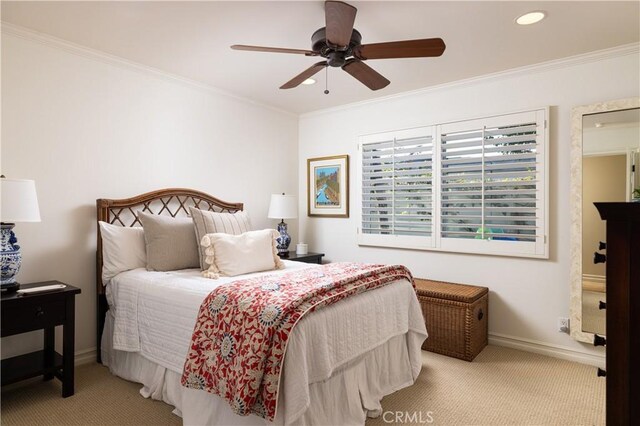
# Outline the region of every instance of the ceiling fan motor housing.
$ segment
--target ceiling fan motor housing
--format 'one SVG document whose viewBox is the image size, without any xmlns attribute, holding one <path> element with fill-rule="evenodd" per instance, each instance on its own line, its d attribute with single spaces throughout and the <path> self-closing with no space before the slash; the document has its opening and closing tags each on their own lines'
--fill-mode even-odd
<svg viewBox="0 0 640 426">
<path fill-rule="evenodd" d="M 362 36 L 354 27 L 357 11 L 355 7 L 339 0 L 325 0 L 324 5 L 326 26 L 315 31 L 311 38 L 312 50 L 243 45 L 232 45 L 231 49 L 304 55 L 308 57 L 321 57 L 325 60 L 317 62 L 281 86 L 280 89 L 291 89 L 297 87 L 322 70 L 327 70 L 328 66 L 339 67 L 366 86 L 372 90 L 379 90 L 389 85 L 390 81 L 363 62 L 369 59 L 415 58 L 432 57 L 441 56 L 446 47 L 442 38 L 421 39 L 378 43 L 361 45 Z"/>
<path fill-rule="evenodd" d="M 340 67 L 344 65 L 348 57 L 353 56 L 354 48 L 360 46 L 362 37 L 360 33 L 355 29 L 353 29 L 349 45 L 343 47 L 330 45 L 326 38 L 326 28 L 323 27 L 314 32 L 311 38 L 312 42 L 312 50 L 319 53 L 322 57 L 327 58 L 328 65 L 335 67 Z"/>
</svg>

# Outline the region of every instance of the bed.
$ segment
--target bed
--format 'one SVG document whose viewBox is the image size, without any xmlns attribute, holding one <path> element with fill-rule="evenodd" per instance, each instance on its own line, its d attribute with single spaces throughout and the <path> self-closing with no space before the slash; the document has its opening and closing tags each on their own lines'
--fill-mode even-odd
<svg viewBox="0 0 640 426">
<path fill-rule="evenodd" d="M 283 270 L 215 280 L 206 279 L 195 269 L 155 273 L 141 268 L 117 274 L 105 288 L 102 282 L 102 242 L 98 231 L 97 260 L 98 359 L 115 375 L 142 384 L 141 395 L 171 404 L 186 424 L 237 424 L 241 425 L 272 424 L 364 424 L 366 417 L 376 417 L 382 413 L 380 402 L 385 395 L 413 384 L 422 367 L 421 346 L 427 335 L 420 307 L 410 281 L 400 279 L 380 288 L 356 295 L 306 315 L 293 329 L 287 348 L 280 380 L 276 416 L 272 423 L 255 415 L 237 416 L 223 399 L 214 394 L 181 386 L 181 375 L 200 304 L 212 290 L 236 280 L 264 274 L 278 274 L 320 266 L 287 261 Z M 178 188 L 161 190 L 126 199 L 97 199 L 97 220 L 120 226 L 141 226 L 135 213 L 140 210 L 150 213 L 173 216 L 186 216 L 190 206 L 209 211 L 235 212 L 243 209 L 243 203 L 228 203 L 198 191 Z"/>
</svg>

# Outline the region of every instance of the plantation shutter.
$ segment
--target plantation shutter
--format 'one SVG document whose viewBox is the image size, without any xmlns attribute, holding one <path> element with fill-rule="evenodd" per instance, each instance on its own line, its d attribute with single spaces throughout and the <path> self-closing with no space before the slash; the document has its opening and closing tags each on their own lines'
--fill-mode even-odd
<svg viewBox="0 0 640 426">
<path fill-rule="evenodd" d="M 360 223 L 358 229 L 358 243 L 363 245 L 544 258 L 548 258 L 547 225 L 548 208 L 547 201 L 547 108 L 530 111 L 449 123 L 428 127 L 369 135 L 360 137 L 359 176 Z"/>
<path fill-rule="evenodd" d="M 446 250 L 485 252 L 497 254 L 545 254 L 545 232 L 544 219 L 545 213 L 544 128 L 545 124 L 543 111 L 529 112 L 448 124 L 440 127 L 440 246 Z"/>
<path fill-rule="evenodd" d="M 361 138 L 361 216 L 360 243 L 365 244 L 386 245 L 419 248 L 432 246 L 433 220 L 434 205 L 433 196 L 434 128 L 430 127 L 381 134 Z"/>
</svg>

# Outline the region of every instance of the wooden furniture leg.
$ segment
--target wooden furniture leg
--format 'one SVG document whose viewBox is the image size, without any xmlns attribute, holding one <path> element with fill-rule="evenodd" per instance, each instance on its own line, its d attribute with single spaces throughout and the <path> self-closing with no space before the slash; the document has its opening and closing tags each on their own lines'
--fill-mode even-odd
<svg viewBox="0 0 640 426">
<path fill-rule="evenodd" d="M 62 396 L 65 398 L 74 394 L 74 356 L 75 338 L 74 334 L 75 326 L 75 298 L 67 298 L 66 303 L 66 318 L 63 333 L 63 377 Z"/>
<path fill-rule="evenodd" d="M 55 327 L 48 327 L 44 329 L 44 346 L 43 350 L 44 354 L 44 369 L 48 372 L 43 375 L 43 380 L 46 381 L 50 380 L 54 378 L 55 346 Z"/>
</svg>

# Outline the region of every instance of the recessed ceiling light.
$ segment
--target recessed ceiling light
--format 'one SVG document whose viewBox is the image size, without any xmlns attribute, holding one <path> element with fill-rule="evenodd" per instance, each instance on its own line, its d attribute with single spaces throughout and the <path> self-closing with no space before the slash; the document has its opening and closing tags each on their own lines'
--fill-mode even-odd
<svg viewBox="0 0 640 426">
<path fill-rule="evenodd" d="M 539 22 L 545 18 L 546 14 L 542 11 L 533 11 L 522 15 L 516 18 L 516 23 L 520 25 L 530 25 Z"/>
<path fill-rule="evenodd" d="M 316 80 L 312 79 L 313 78 L 309 78 L 305 80 L 300 84 L 307 85 L 311 85 L 316 83 Z"/>
</svg>

